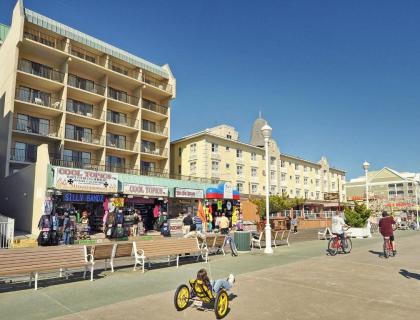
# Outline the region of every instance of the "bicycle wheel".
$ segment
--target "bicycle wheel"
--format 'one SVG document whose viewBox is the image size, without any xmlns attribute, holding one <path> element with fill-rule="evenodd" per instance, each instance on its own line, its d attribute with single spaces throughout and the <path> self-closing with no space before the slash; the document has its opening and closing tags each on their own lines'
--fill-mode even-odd
<svg viewBox="0 0 420 320">
<path fill-rule="evenodd" d="M 335 239 L 337 238 L 333 237 L 329 240 L 328 245 L 328 251 L 332 257 L 333 256 L 334 256 L 338 253 L 338 249 L 335 244 Z"/>
<path fill-rule="evenodd" d="M 346 254 L 350 253 L 352 249 L 352 242 L 350 238 L 346 237 L 345 241 L 346 245 L 346 246 L 347 247 L 343 248 L 343 252 Z"/>
<path fill-rule="evenodd" d="M 238 252 L 234 241 L 233 239 L 230 239 L 229 244 L 230 244 L 231 254 L 233 256 L 238 256 Z"/>
</svg>

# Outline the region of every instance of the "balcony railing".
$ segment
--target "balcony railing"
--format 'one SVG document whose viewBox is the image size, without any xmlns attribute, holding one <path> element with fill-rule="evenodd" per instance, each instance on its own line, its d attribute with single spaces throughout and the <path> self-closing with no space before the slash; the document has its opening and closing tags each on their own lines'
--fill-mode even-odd
<svg viewBox="0 0 420 320">
<path fill-rule="evenodd" d="M 135 71 L 113 61 L 109 61 L 109 69 L 110 69 L 116 72 L 132 78 L 137 79 L 137 76 Z"/>
<path fill-rule="evenodd" d="M 152 86 L 167 92 L 170 93 L 172 93 L 172 86 L 164 82 L 154 78 L 144 75 L 143 76 L 143 82 L 148 84 Z"/>
<path fill-rule="evenodd" d="M 64 79 L 64 73 L 63 73 L 48 66 L 36 63 L 29 60 L 23 59 L 22 58 L 19 62 L 18 67 L 19 70 L 24 72 L 55 81 L 62 83 L 63 83 Z"/>
<path fill-rule="evenodd" d="M 168 149 L 166 148 L 152 148 L 148 146 L 144 145 L 141 145 L 141 152 L 149 154 L 156 155 L 164 157 L 167 157 L 168 151 Z"/>
<path fill-rule="evenodd" d="M 68 85 L 79 89 L 94 93 L 100 95 L 104 95 L 105 89 L 105 87 L 96 83 L 92 81 L 77 77 L 77 76 L 69 74 L 68 83 Z"/>
<path fill-rule="evenodd" d="M 104 137 L 99 135 L 95 134 L 82 133 L 78 131 L 66 131 L 65 134 L 65 138 L 71 140 L 94 144 L 97 145 L 103 145 L 104 139 Z"/>
<path fill-rule="evenodd" d="M 57 137 L 58 135 L 58 131 L 54 124 L 47 122 L 49 120 L 39 119 L 27 119 L 20 117 L 15 117 L 13 120 L 13 129 L 17 131 L 23 132 L 40 135 L 40 136 Z"/>
<path fill-rule="evenodd" d="M 31 103 L 42 106 L 48 107 L 59 110 L 62 110 L 62 100 L 59 99 L 52 96 L 48 93 L 35 90 L 28 89 L 28 88 L 21 87 L 16 89 L 15 99 L 21 101 Z"/>
<path fill-rule="evenodd" d="M 99 64 L 99 56 L 96 54 L 80 47 L 76 46 L 72 44 L 69 49 L 71 54 L 87 61 L 92 63 Z"/>
<path fill-rule="evenodd" d="M 142 122 L 142 130 L 150 132 L 155 133 L 162 135 L 167 136 L 168 128 L 166 127 L 155 125 L 154 123 L 146 122 Z"/>
<path fill-rule="evenodd" d="M 50 159 L 51 164 L 57 166 L 67 167 L 72 168 L 84 169 L 105 171 L 104 170 L 104 168 L 100 170 L 100 164 L 94 159 L 89 159 L 91 160 L 86 159 L 72 158 L 66 158 L 66 157 L 62 160 L 59 159 L 59 157 L 55 157 L 57 158 Z"/>
<path fill-rule="evenodd" d="M 26 29 L 24 32 L 24 38 L 32 40 L 51 47 L 63 51 L 65 47 L 65 43 L 64 41 L 41 32 L 33 29 Z"/>
<path fill-rule="evenodd" d="M 118 140 L 120 139 L 113 140 L 107 139 L 106 145 L 109 147 L 127 150 L 138 152 L 138 143 L 133 141 L 125 140 Z"/>
<path fill-rule="evenodd" d="M 142 108 L 159 113 L 165 115 L 169 114 L 168 113 L 168 108 L 164 106 L 159 105 L 151 101 L 144 99 L 142 101 Z"/>
<path fill-rule="evenodd" d="M 139 99 L 138 97 L 129 95 L 125 93 L 117 92 L 112 93 L 111 90 L 108 90 L 108 98 L 129 104 L 136 106 L 138 105 Z"/>
<path fill-rule="evenodd" d="M 112 113 L 107 112 L 107 121 L 112 123 L 135 128 L 138 128 L 138 120 L 134 119 L 135 118 L 121 117 L 122 116 L 117 117 L 113 116 Z"/>
<path fill-rule="evenodd" d="M 104 120 L 104 112 L 98 107 L 93 105 L 88 107 L 82 105 L 74 104 L 67 100 L 66 109 L 66 111 L 75 114 L 85 116 L 90 118 L 94 118 L 100 120 Z"/>
<path fill-rule="evenodd" d="M 10 159 L 11 161 L 30 162 L 36 162 L 37 155 L 36 150 L 36 149 L 31 150 L 20 148 L 11 148 Z"/>
</svg>

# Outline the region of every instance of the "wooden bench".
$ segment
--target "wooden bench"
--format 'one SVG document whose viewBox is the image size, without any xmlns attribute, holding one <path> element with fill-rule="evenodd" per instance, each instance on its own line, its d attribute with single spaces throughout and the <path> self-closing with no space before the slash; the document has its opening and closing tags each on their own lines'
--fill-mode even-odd
<svg viewBox="0 0 420 320">
<path fill-rule="evenodd" d="M 271 235 L 271 242 L 274 247 L 277 247 L 278 245 L 287 244 L 289 247 L 289 242 L 290 230 L 278 230 L 276 231 L 272 230 Z M 266 243 L 265 238 L 265 231 L 261 231 L 258 238 L 259 239 L 251 238 L 251 248 L 254 248 L 254 245 L 258 245 L 260 250 L 262 249 L 261 245 L 263 242 Z"/>
<path fill-rule="evenodd" d="M 113 257 L 115 248 L 117 244 L 103 244 L 99 245 L 95 245 L 91 247 L 90 248 L 90 255 L 86 258 L 88 261 L 88 257 L 90 262 L 94 264 L 98 260 L 104 260 L 105 270 L 107 270 L 107 264 L 108 260 L 111 262 Z M 113 264 L 114 263 L 110 263 L 112 272 L 114 272 Z"/>
<path fill-rule="evenodd" d="M 132 257 L 133 255 L 133 242 L 121 242 L 123 243 L 118 243 L 114 244 L 113 253 L 112 252 L 110 263 L 112 272 L 114 272 L 114 260 L 117 258 Z M 154 241 L 152 240 L 149 240 L 145 241 L 137 241 L 140 242 L 145 242 Z"/>
<path fill-rule="evenodd" d="M 0 250 L 0 276 L 9 276 L 29 274 L 29 287 L 31 287 L 33 275 L 35 280 L 35 291 L 38 287 L 38 273 L 56 270 L 60 270 L 60 276 L 61 278 L 63 269 L 67 280 L 68 276 L 67 269 L 74 268 L 84 267 L 84 277 L 85 279 L 88 266 L 91 266 L 91 281 L 93 281 L 93 271 L 94 263 L 90 263 L 87 259 L 88 255 L 86 246 L 60 246 L 58 247 L 35 248 L 19 249 L 8 249 Z"/>
<path fill-rule="evenodd" d="M 206 240 L 207 250 L 208 248 L 209 253 L 215 254 L 219 252 L 220 251 L 225 255 L 224 247 L 226 238 L 226 235 L 216 234 L 218 235 L 212 235 L 207 237 Z"/>
<path fill-rule="evenodd" d="M 198 260 L 201 256 L 205 257 L 205 261 L 208 261 L 208 249 L 200 247 L 198 240 L 195 238 L 180 238 L 178 239 L 155 240 L 147 241 L 141 241 L 133 242 L 133 250 L 135 259 L 134 270 L 136 270 L 137 265 L 141 265 L 144 273 L 145 262 L 148 261 L 150 266 L 150 261 L 160 257 L 167 257 L 169 266 L 171 261 L 171 257 L 176 256 L 176 260 L 177 268 L 179 265 L 179 257 L 184 254 L 191 254 L 198 253 Z"/>
</svg>

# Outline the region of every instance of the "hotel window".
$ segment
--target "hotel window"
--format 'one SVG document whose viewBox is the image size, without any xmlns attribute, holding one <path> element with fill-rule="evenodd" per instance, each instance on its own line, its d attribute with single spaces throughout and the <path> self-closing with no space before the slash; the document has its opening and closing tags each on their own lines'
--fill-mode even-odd
<svg viewBox="0 0 420 320">
<path fill-rule="evenodd" d="M 217 153 L 218 151 L 218 144 L 212 143 L 212 152 Z"/>
<path fill-rule="evenodd" d="M 251 175 L 252 177 L 256 177 L 257 175 L 257 168 L 253 167 L 251 169 Z"/>
<path fill-rule="evenodd" d="M 276 163 L 276 158 L 275 157 L 271 157 L 270 160 L 270 165 L 275 165 Z"/>
<path fill-rule="evenodd" d="M 285 165 L 285 161 L 283 160 L 281 160 L 281 167 L 283 167 L 284 169 Z"/>
<path fill-rule="evenodd" d="M 243 192 L 243 183 L 239 182 L 237 184 L 237 188 L 239 192 Z"/>
<path fill-rule="evenodd" d="M 243 173 L 243 166 L 237 166 L 237 175 L 242 175 Z"/>
<path fill-rule="evenodd" d="M 319 200 L 320 198 L 320 192 L 316 192 L 316 200 Z"/>
<path fill-rule="evenodd" d="M 226 138 L 227 136 L 227 139 L 232 139 L 232 136 L 229 134 L 227 134 Z"/>
<path fill-rule="evenodd" d="M 194 162 L 190 162 L 190 174 L 195 174 L 196 172 L 196 161 L 192 161 Z"/>
<path fill-rule="evenodd" d="M 295 170 L 299 170 L 299 164 L 295 163 L 294 166 L 295 166 Z"/>
<path fill-rule="evenodd" d="M 256 184 L 251 184 L 251 192 L 255 194 L 256 193 L 258 192 L 258 185 Z"/>
<path fill-rule="evenodd" d="M 225 149 L 227 150 L 225 151 L 230 151 L 230 147 L 228 146 L 227 145 Z"/>
<path fill-rule="evenodd" d="M 270 193 L 272 194 L 276 194 L 276 186 L 275 185 L 271 185 L 270 189 Z"/>
<path fill-rule="evenodd" d="M 67 111 L 74 113 L 80 114 L 82 115 L 91 117 L 93 113 L 93 105 L 91 104 L 83 103 L 83 102 L 71 99 L 67 99 L 66 108 Z"/>
<path fill-rule="evenodd" d="M 212 171 L 217 172 L 219 171 L 219 162 L 217 161 L 212 161 Z"/>
<path fill-rule="evenodd" d="M 24 114 L 18 114 L 16 120 L 16 130 L 28 132 L 45 136 L 49 134 L 50 132 L 50 121 L 47 119 L 38 118 L 29 116 Z"/>
<path fill-rule="evenodd" d="M 307 172 L 307 168 L 308 170 L 307 166 L 304 166 L 304 172 Z"/>
<path fill-rule="evenodd" d="M 242 158 L 242 150 L 238 150 L 240 149 L 236 150 L 236 154 L 237 158 Z"/>
<path fill-rule="evenodd" d="M 196 143 L 194 143 L 190 145 L 190 153 L 195 153 L 196 151 Z"/>
<path fill-rule="evenodd" d="M 301 190 L 300 189 L 296 189 L 296 197 L 300 197 L 301 193 Z"/>
<path fill-rule="evenodd" d="M 320 184 L 320 180 L 318 179 L 316 179 L 316 187 L 319 187 Z"/>
<path fill-rule="evenodd" d="M 296 175 L 295 178 L 295 183 L 298 184 L 300 183 L 300 176 Z"/>
<path fill-rule="evenodd" d="M 308 199 L 309 197 L 309 192 L 310 191 L 306 190 L 305 189 L 304 194 L 305 199 Z"/>
<path fill-rule="evenodd" d="M 114 171 L 117 169 L 121 169 L 125 167 L 125 159 L 123 158 L 118 157 L 114 156 L 106 156 L 106 170 L 110 171 Z"/>
<path fill-rule="evenodd" d="M 230 164 L 228 163 L 226 163 L 226 169 L 229 169 L 230 168 Z"/>
<path fill-rule="evenodd" d="M 291 194 L 289 195 L 293 195 L 293 189 L 290 189 L 289 193 Z"/>
<path fill-rule="evenodd" d="M 181 174 L 182 173 L 182 169 L 181 165 L 178 165 L 178 174 Z"/>
<path fill-rule="evenodd" d="M 307 185 L 308 183 L 308 178 L 306 177 L 304 177 L 304 185 Z"/>
<path fill-rule="evenodd" d="M 126 137 L 122 135 L 118 135 L 110 133 L 107 133 L 107 146 L 124 149 L 126 149 Z"/>
<path fill-rule="evenodd" d="M 335 186 L 335 182 L 332 182 L 332 189 L 335 190 L 336 184 Z"/>
<path fill-rule="evenodd" d="M 287 195 L 287 189 L 286 188 L 282 188 L 281 191 L 282 191 L 282 195 L 285 195 L 283 196 Z"/>
<path fill-rule="evenodd" d="M 276 172 L 274 171 L 270 171 L 270 178 L 271 180 L 275 180 L 275 176 Z"/>
<path fill-rule="evenodd" d="M 286 175 L 287 174 L 283 173 L 281 175 L 281 181 L 286 181 Z"/>
<path fill-rule="evenodd" d="M 68 124 L 66 124 L 65 129 L 65 138 L 68 139 L 74 140 L 91 143 L 92 141 L 92 129 L 80 127 Z"/>
<path fill-rule="evenodd" d="M 256 161 L 257 156 L 256 153 L 251 153 L 251 159 L 252 161 Z"/>
<path fill-rule="evenodd" d="M 180 146 L 178 149 L 178 154 L 180 158 L 182 155 L 182 149 Z"/>
<path fill-rule="evenodd" d="M 75 150 L 64 149 L 63 160 L 67 162 L 68 161 L 75 162 L 82 165 L 91 163 L 91 153 L 89 152 L 73 151 Z"/>
</svg>

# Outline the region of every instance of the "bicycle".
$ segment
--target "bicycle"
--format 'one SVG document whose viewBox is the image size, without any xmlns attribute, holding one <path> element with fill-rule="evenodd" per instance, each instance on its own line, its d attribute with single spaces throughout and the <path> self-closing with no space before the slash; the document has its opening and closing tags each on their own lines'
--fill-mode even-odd
<svg viewBox="0 0 420 320">
<path fill-rule="evenodd" d="M 329 240 L 328 245 L 328 252 L 329 252 L 331 256 L 335 256 L 339 251 L 339 249 L 342 249 L 342 252 L 346 254 L 350 253 L 352 249 L 352 242 L 350 238 L 349 238 L 347 234 L 345 234 L 345 241 L 346 245 L 347 246 L 343 247 L 341 239 L 337 234 L 333 234 L 333 237 Z"/>
<path fill-rule="evenodd" d="M 231 251 L 231 255 L 236 257 L 237 255 L 238 257 L 238 251 L 236 247 L 236 245 L 233 238 L 230 234 L 227 234 L 224 242 L 223 247 L 227 245 L 226 244 L 230 243 L 229 244 Z"/>
<path fill-rule="evenodd" d="M 391 242 L 389 236 L 384 236 L 384 242 L 383 247 L 384 257 L 386 258 L 390 257 L 394 257 L 395 256 Z"/>
</svg>

